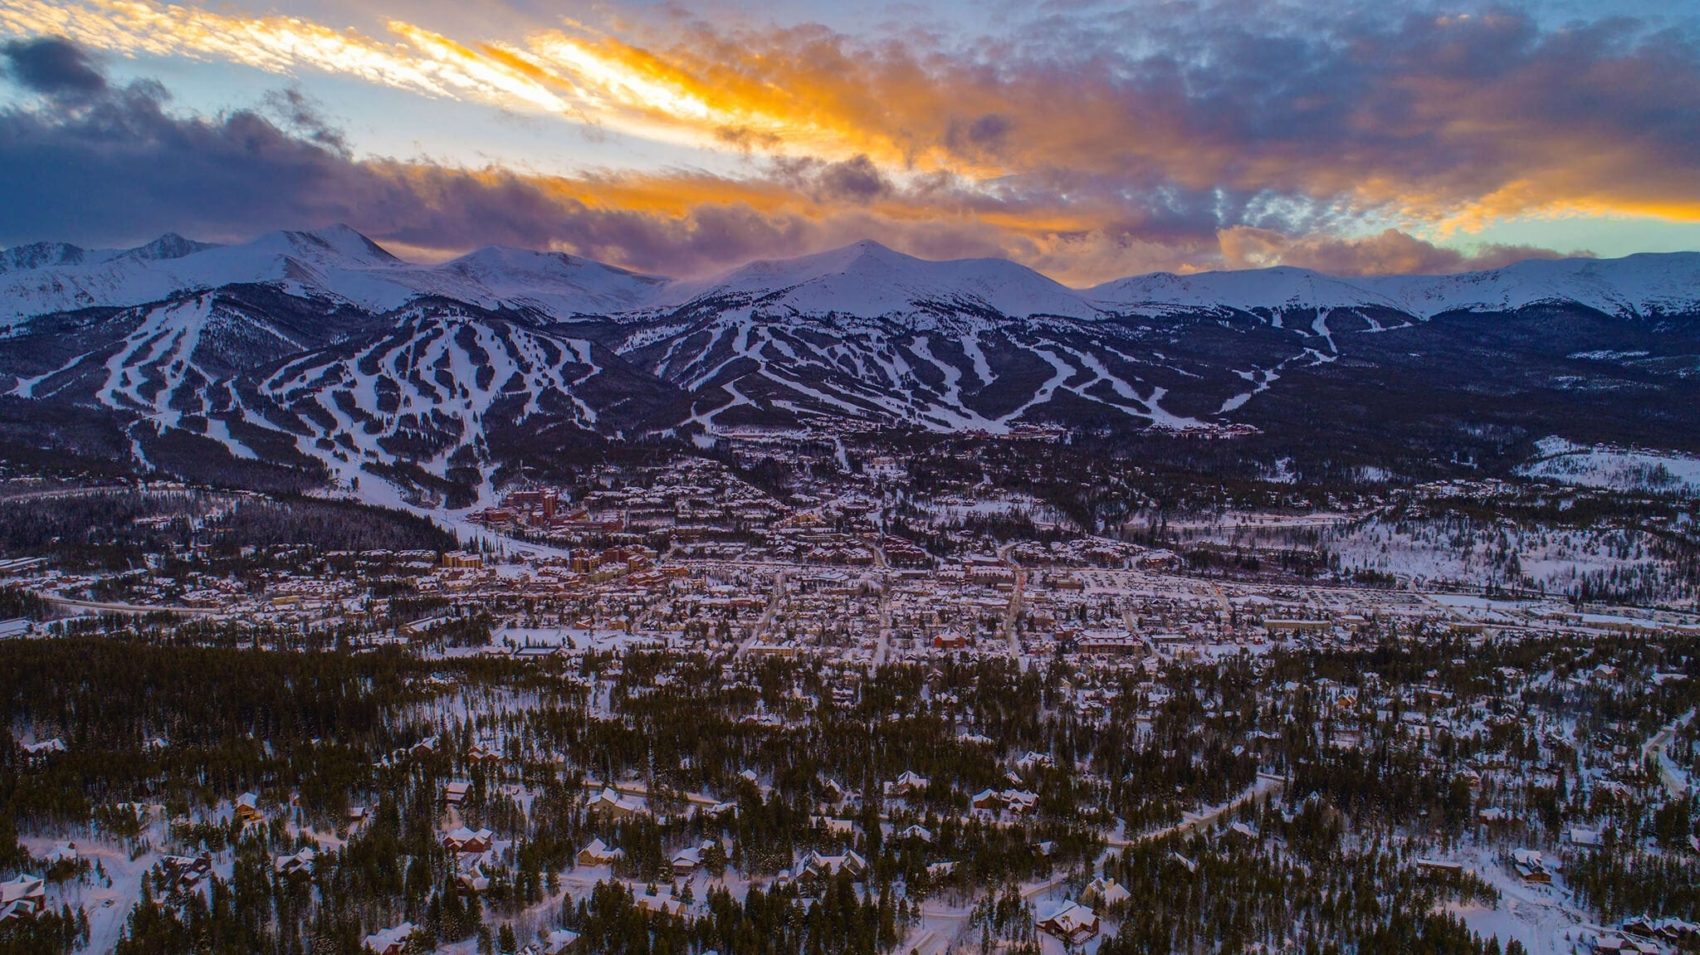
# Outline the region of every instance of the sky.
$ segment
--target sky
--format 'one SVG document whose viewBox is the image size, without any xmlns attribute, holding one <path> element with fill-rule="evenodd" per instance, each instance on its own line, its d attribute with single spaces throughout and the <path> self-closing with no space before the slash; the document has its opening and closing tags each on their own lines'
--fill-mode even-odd
<svg viewBox="0 0 1700 955">
<path fill-rule="evenodd" d="M 271 230 L 348 223 L 405 257 L 431 261 L 489 244 L 555 249 L 651 273 L 689 277 L 870 238 L 923 258 L 1008 257 L 1077 287 L 1144 272 L 1298 265 L 1343 274 L 1467 271 L 1534 257 L 1700 249 L 1700 3 L 1604 0 L 1429 5 L 1368 0 L 948 0 L 943 3 L 689 0 L 564 3 L 535 0 L 271 0 L 168 4 L 150 0 L 0 0 L 0 246 L 48 239 L 102 247 L 137 245 L 168 231 L 207 241 L 240 241 Z"/>
</svg>

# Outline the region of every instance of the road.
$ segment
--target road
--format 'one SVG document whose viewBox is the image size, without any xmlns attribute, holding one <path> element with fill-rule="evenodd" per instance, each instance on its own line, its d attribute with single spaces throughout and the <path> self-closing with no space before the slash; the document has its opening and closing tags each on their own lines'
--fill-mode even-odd
<svg viewBox="0 0 1700 955">
<path fill-rule="evenodd" d="M 1253 784 L 1229 801 L 1197 813 L 1184 813 L 1182 821 L 1172 826 L 1135 835 L 1127 838 L 1106 837 L 1102 840 L 1106 848 L 1095 863 L 1100 870 L 1113 850 L 1153 841 L 1184 833 L 1209 824 L 1252 800 L 1279 793 L 1285 786 L 1284 777 L 1259 772 Z M 903 950 L 912 950 L 924 955 L 943 955 L 962 933 L 968 922 L 970 908 L 923 905 L 922 912 L 925 921 L 918 937 Z M 1024 886 L 1020 894 L 1024 900 L 1030 901 L 1055 889 L 1067 881 L 1068 873 L 1063 872 L 1050 879 Z"/>
<path fill-rule="evenodd" d="M 143 615 L 157 613 L 166 613 L 190 616 L 214 616 L 220 613 L 217 609 L 167 605 L 140 605 L 124 603 L 79 600 L 46 593 L 37 594 L 55 607 L 134 615 Z"/>
<path fill-rule="evenodd" d="M 879 606 L 879 618 L 878 641 L 872 662 L 876 669 L 885 663 L 889 653 L 891 634 L 890 584 L 887 580 L 883 585 Z"/>
<path fill-rule="evenodd" d="M 783 600 L 787 575 L 787 571 L 781 570 L 775 577 L 773 589 L 769 603 L 751 631 L 751 636 L 736 650 L 736 656 L 744 656 L 756 645 L 765 633 Z"/>
<path fill-rule="evenodd" d="M 1009 603 L 1001 622 L 1001 632 L 1009 644 L 1012 655 L 1017 662 L 1021 670 L 1025 671 L 1028 667 L 1016 625 L 1020 612 L 1027 571 L 1014 560 L 1012 553 L 1014 544 L 1007 544 L 997 550 L 999 558 L 1010 565 L 1014 572 L 1014 582 Z"/>
<path fill-rule="evenodd" d="M 1152 656 L 1159 656 L 1159 651 L 1155 644 L 1143 633 L 1139 629 L 1131 607 L 1124 607 L 1122 612 L 1125 626 L 1129 634 L 1140 640 L 1146 647 Z"/>
<path fill-rule="evenodd" d="M 879 608 L 879 618 L 878 641 L 872 662 L 876 668 L 884 664 L 889 654 L 891 634 L 891 621 L 890 602 L 891 592 L 890 565 L 887 555 L 879 538 L 875 537 L 870 543 L 876 566 L 880 573 L 881 589 Z"/>
<path fill-rule="evenodd" d="M 1166 828 L 1137 834 L 1131 837 L 1122 838 L 1110 837 L 1103 840 L 1109 849 L 1129 847 L 1184 833 L 1215 821 L 1224 815 L 1257 798 L 1277 794 L 1285 788 L 1285 777 L 1260 772 L 1251 786 L 1227 802 L 1199 813 L 1183 813 L 1182 821 Z"/>
<path fill-rule="evenodd" d="M 1656 762 L 1661 780 L 1669 793 L 1674 797 L 1683 798 L 1688 794 L 1689 782 L 1685 774 L 1677 772 L 1667 757 L 1667 752 L 1677 730 L 1692 720 L 1696 714 L 1697 709 L 1692 709 L 1664 727 L 1643 745 L 1641 754 L 1644 763 L 1650 759 Z"/>
</svg>

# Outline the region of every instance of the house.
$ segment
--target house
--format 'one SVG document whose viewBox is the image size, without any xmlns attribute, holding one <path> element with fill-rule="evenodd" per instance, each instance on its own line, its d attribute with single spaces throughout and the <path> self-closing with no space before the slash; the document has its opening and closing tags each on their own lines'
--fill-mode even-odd
<svg viewBox="0 0 1700 955">
<path fill-rule="evenodd" d="M 1118 884 L 1116 880 L 1099 876 L 1087 885 L 1082 894 L 1082 900 L 1100 908 L 1109 908 L 1127 901 L 1132 895 L 1125 887 Z"/>
<path fill-rule="evenodd" d="M 456 873 L 456 886 L 461 893 L 469 895 L 477 895 L 489 890 L 491 881 L 483 871 L 480 864 L 476 863 L 469 867 Z"/>
<path fill-rule="evenodd" d="M 234 811 L 236 820 L 244 824 L 264 821 L 264 816 L 258 806 L 259 795 L 252 792 L 246 792 L 236 797 Z"/>
<path fill-rule="evenodd" d="M 636 907 L 645 913 L 651 915 L 665 915 L 675 917 L 683 917 L 686 913 L 685 903 L 667 893 L 647 894 L 637 896 L 634 900 Z"/>
<path fill-rule="evenodd" d="M 599 838 L 595 838 L 577 854 L 577 864 L 586 866 L 611 865 L 623 859 L 625 855 L 623 850 L 609 847 Z"/>
<path fill-rule="evenodd" d="M 169 856 L 162 858 L 159 864 L 173 892 L 186 892 L 196 890 L 203 880 L 212 873 L 212 859 L 210 853 L 204 852 L 195 857 Z"/>
<path fill-rule="evenodd" d="M 799 882 L 817 883 L 834 877 L 843 872 L 854 878 L 861 878 L 868 870 L 868 865 L 865 859 L 852 849 L 838 855 L 829 855 L 813 850 L 803 858 L 797 868 Z"/>
<path fill-rule="evenodd" d="M 451 852 L 470 854 L 489 852 L 493 843 L 493 832 L 486 827 L 475 831 L 462 826 L 442 835 L 443 847 Z"/>
<path fill-rule="evenodd" d="M 926 865 L 926 873 L 929 879 L 940 879 L 950 876 L 957 868 L 959 863 L 955 861 L 943 861 Z"/>
<path fill-rule="evenodd" d="M 1038 800 L 1037 794 L 1027 790 L 1005 790 L 1001 795 L 1008 811 L 1019 814 L 1026 814 L 1031 812 L 1036 808 Z"/>
<path fill-rule="evenodd" d="M 1495 806 L 1484 808 L 1478 812 L 1478 820 L 1485 825 L 1497 825 L 1510 823 L 1514 820 L 1511 814 L 1503 808 Z"/>
<path fill-rule="evenodd" d="M 971 805 L 973 809 L 988 812 L 995 812 L 1006 810 L 1018 814 L 1026 814 L 1031 812 L 1037 807 L 1038 795 L 1028 790 L 1008 789 L 1000 791 L 985 789 L 971 796 Z"/>
<path fill-rule="evenodd" d="M 471 787 L 470 782 L 460 781 L 452 781 L 445 784 L 443 798 L 444 806 L 458 806 L 464 802 Z"/>
<path fill-rule="evenodd" d="M 930 845 L 934 840 L 934 835 L 930 830 L 918 824 L 913 824 L 897 833 L 897 839 L 901 841 L 914 841 Z"/>
<path fill-rule="evenodd" d="M 1513 868 L 1524 881 L 1534 884 L 1551 884 L 1552 880 L 1551 874 L 1546 867 L 1541 851 L 1520 848 L 1513 850 Z"/>
<path fill-rule="evenodd" d="M 820 782 L 823 801 L 833 805 L 837 805 L 843 803 L 849 795 L 848 791 L 839 783 L 830 779 L 822 779 Z"/>
<path fill-rule="evenodd" d="M 467 762 L 471 764 L 500 762 L 503 758 L 501 754 L 493 748 L 487 747 L 481 744 L 473 744 L 467 751 L 465 758 Z"/>
<path fill-rule="evenodd" d="M 562 955 L 580 950 L 580 944 L 581 937 L 578 933 L 565 929 L 555 929 L 543 936 L 539 950 L 539 955 Z"/>
<path fill-rule="evenodd" d="M 396 926 L 381 930 L 365 937 L 363 947 L 366 951 L 379 955 L 403 955 L 408 943 L 417 931 L 411 922 L 404 922 Z"/>
<path fill-rule="evenodd" d="M 25 874 L 21 874 L 14 879 L 0 883 L 0 923 L 23 918 L 33 918 L 45 908 L 45 882 L 41 877 Z"/>
<path fill-rule="evenodd" d="M 889 796 L 904 797 L 918 793 L 926 789 L 930 784 L 930 779 L 910 771 L 905 771 L 894 781 L 886 783 L 883 788 L 885 795 Z"/>
<path fill-rule="evenodd" d="M 611 818 L 618 819 L 646 812 L 647 806 L 640 797 L 622 794 L 611 787 L 606 787 L 592 799 L 588 807 L 592 811 L 599 811 L 608 814 Z"/>
<path fill-rule="evenodd" d="M 274 861 L 274 870 L 276 874 L 288 878 L 303 877 L 312 875 L 316 853 L 312 847 L 305 847 L 296 853 L 277 857 Z"/>
<path fill-rule="evenodd" d="M 670 861 L 674 874 L 679 877 L 688 877 L 702 864 L 702 850 L 696 846 L 682 850 L 674 854 Z"/>
<path fill-rule="evenodd" d="M 1100 919 L 1092 910 L 1072 901 L 1065 900 L 1047 915 L 1036 919 L 1036 928 L 1070 945 L 1081 944 L 1095 937 L 1100 932 Z"/>
<path fill-rule="evenodd" d="M 49 867 L 57 866 L 62 863 L 76 863 L 81 857 L 74 842 L 67 841 L 56 846 L 47 852 L 44 858 Z"/>
<path fill-rule="evenodd" d="M 1017 771 L 1025 773 L 1038 768 L 1048 768 L 1054 765 L 1052 757 L 1047 754 L 1034 751 L 1029 751 L 1016 760 L 1014 764 Z"/>
</svg>

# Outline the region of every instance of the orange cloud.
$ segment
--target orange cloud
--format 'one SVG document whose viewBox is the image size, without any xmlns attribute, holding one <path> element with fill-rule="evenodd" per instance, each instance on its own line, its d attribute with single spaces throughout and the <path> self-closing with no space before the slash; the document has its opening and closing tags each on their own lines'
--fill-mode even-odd
<svg viewBox="0 0 1700 955">
<path fill-rule="evenodd" d="M 388 21 L 384 39 L 288 16 L 251 16 L 146 0 L 7 0 L 0 8 L 0 33 L 59 36 L 110 51 L 224 59 L 279 73 L 318 69 L 427 96 L 456 98 L 606 127 L 748 161 L 746 177 L 612 171 L 573 179 L 528 178 L 529 188 L 574 207 L 688 224 L 704 209 L 740 209 L 787 224 L 774 234 L 832 236 L 849 223 L 902 230 L 920 242 L 999 250 L 1069 279 L 1092 279 L 1150 264 L 1177 267 L 1305 256 L 1370 271 L 1445 258 L 1391 239 L 1329 246 L 1318 237 L 1375 218 L 1434 235 L 1473 231 L 1508 217 L 1634 215 L 1700 222 L 1700 60 L 1689 46 L 1608 23 L 1544 33 L 1516 14 L 1340 24 L 1336 34 L 1301 40 L 1228 17 L 1215 22 L 1095 19 L 1090 30 L 1064 41 L 1040 36 L 943 48 L 921 38 L 868 41 L 820 27 L 736 28 L 673 21 L 663 27 L 623 26 L 619 34 L 571 22 L 503 40 L 448 36 L 403 20 Z M 1103 39 L 1135 27 L 1157 39 L 1158 53 L 1135 56 Z M 471 183 L 510 175 L 497 170 L 461 174 Z"/>
</svg>

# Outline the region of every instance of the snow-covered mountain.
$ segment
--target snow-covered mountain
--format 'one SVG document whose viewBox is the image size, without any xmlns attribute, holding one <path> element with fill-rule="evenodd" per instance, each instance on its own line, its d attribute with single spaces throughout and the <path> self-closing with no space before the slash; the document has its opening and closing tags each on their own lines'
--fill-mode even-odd
<svg viewBox="0 0 1700 955">
<path fill-rule="evenodd" d="M 225 246 L 196 243 L 171 235 L 132 250 L 85 250 L 62 244 L 37 244 L 0 252 L 0 327 L 26 317 L 92 307 L 127 307 L 159 301 L 187 291 L 203 291 L 244 284 L 269 284 L 298 297 L 327 299 L 375 312 L 398 308 L 422 296 L 446 297 L 485 307 L 531 307 L 559 318 L 639 307 L 664 284 L 661 280 L 562 254 L 489 247 L 440 265 L 424 266 L 403 261 L 352 228 L 337 226 L 320 230 L 273 232 L 245 244 Z"/>
<path fill-rule="evenodd" d="M 335 481 L 378 500 L 472 501 L 503 468 L 532 468 L 573 443 L 664 433 L 701 441 L 748 428 L 804 430 L 850 422 L 996 434 L 1043 423 L 1098 434 L 1154 429 L 1212 434 L 1355 427 L 1371 442 L 1399 415 L 1422 414 L 1421 428 L 1536 428 L 1548 434 L 1579 409 L 1620 405 L 1627 423 L 1699 430 L 1700 348 L 1700 253 L 1541 261 L 1464 275 L 1342 278 L 1294 268 L 1128 278 L 1077 291 L 1004 259 L 925 261 L 868 241 L 801 258 L 750 263 L 713 279 L 674 282 L 556 253 L 489 247 L 437 265 L 406 263 L 351 228 L 274 233 L 241 245 L 213 246 L 170 235 L 133 250 L 92 250 L 47 242 L 0 251 L 0 430 L 22 421 L 50 447 L 58 434 L 118 432 L 93 444 L 142 466 L 178 471 L 223 462 L 249 480 L 282 467 L 287 482 Z"/>
<path fill-rule="evenodd" d="M 1181 275 L 1158 273 L 1115 280 L 1084 291 L 1085 297 L 1109 312 L 1156 314 L 1215 309 L 1280 312 L 1286 310 L 1345 309 L 1398 312 L 1419 320 L 1451 312 L 1509 312 L 1537 305 L 1579 305 L 1609 315 L 1634 318 L 1700 314 L 1700 253 L 1637 254 L 1617 259 L 1580 258 L 1524 261 L 1500 269 L 1447 275 L 1339 277 L 1291 267 Z"/>
<path fill-rule="evenodd" d="M 868 241 L 798 258 L 752 262 L 716 278 L 683 281 L 643 275 L 562 253 L 488 247 L 434 266 L 404 262 L 352 228 L 336 226 L 314 231 L 277 231 L 240 245 L 210 245 L 169 234 L 133 250 L 89 250 L 62 243 L 40 242 L 0 251 L 0 327 L 34 316 L 91 307 L 130 307 L 164 300 L 178 294 L 246 284 L 267 284 L 299 297 L 316 297 L 373 311 L 396 309 L 422 296 L 453 299 L 486 308 L 524 308 L 553 319 L 709 311 L 758 315 L 832 315 L 914 322 L 945 316 L 1090 319 L 1109 314 L 1157 315 L 1225 311 L 1265 314 L 1328 308 L 1420 320 L 1449 312 L 1511 311 L 1539 304 L 1572 304 L 1627 318 L 1700 313 L 1700 253 L 1642 254 L 1619 259 L 1530 260 L 1497 270 L 1438 276 L 1337 277 L 1298 268 L 1132 276 L 1082 290 L 1071 289 L 1014 262 L 1000 259 L 923 260 Z"/>
<path fill-rule="evenodd" d="M 1088 318 L 1098 313 L 1079 293 L 1019 264 L 1001 259 L 925 260 L 899 253 L 873 241 L 862 241 L 834 250 L 790 259 L 755 261 L 713 280 L 673 283 L 656 303 L 672 307 L 711 306 L 721 311 L 746 307 L 765 314 L 840 315 L 869 318 L 964 314 L 1022 318 L 1037 316 Z"/>
</svg>

